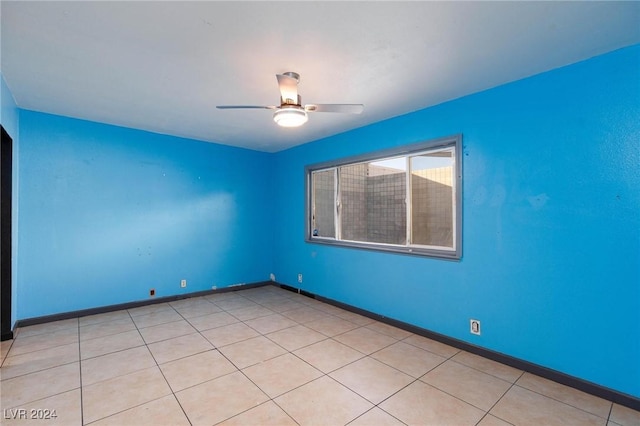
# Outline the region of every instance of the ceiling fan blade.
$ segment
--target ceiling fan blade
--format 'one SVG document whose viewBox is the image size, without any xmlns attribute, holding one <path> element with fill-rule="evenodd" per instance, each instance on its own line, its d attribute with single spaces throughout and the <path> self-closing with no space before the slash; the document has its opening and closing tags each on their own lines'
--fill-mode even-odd
<svg viewBox="0 0 640 426">
<path fill-rule="evenodd" d="M 244 105 L 222 105 L 220 106 L 216 106 L 217 109 L 276 109 L 276 106 L 264 106 Z"/>
<path fill-rule="evenodd" d="M 359 114 L 363 112 L 364 106 L 363 104 L 307 104 L 304 109 L 308 112 L 329 112 L 342 113 Z"/>
<path fill-rule="evenodd" d="M 297 73 L 289 72 L 288 73 L 280 74 L 276 74 L 281 95 L 281 99 L 283 104 L 298 104 L 299 102 L 298 92 L 297 88 L 299 80 L 299 76 Z"/>
</svg>

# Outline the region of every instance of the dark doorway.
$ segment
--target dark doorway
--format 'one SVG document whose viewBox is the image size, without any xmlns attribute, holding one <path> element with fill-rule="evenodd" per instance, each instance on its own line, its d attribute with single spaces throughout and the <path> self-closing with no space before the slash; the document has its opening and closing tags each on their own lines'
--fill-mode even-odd
<svg viewBox="0 0 640 426">
<path fill-rule="evenodd" d="M 1 128 L 0 165 L 0 228 L 1 232 L 0 253 L 0 276 L 1 280 L 0 289 L 0 342 L 14 338 L 11 325 L 12 273 L 12 202 L 12 139 L 2 126 Z"/>
</svg>

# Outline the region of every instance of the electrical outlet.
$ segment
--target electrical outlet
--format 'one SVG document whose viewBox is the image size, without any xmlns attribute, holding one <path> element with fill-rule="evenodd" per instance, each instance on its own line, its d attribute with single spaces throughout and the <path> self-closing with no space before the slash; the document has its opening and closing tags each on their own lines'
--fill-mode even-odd
<svg viewBox="0 0 640 426">
<path fill-rule="evenodd" d="M 187 281 L 186 279 L 182 279 L 180 283 L 181 288 L 186 288 L 187 286 Z"/>
<path fill-rule="evenodd" d="M 155 295 L 155 289 L 150 289 L 149 291 L 149 295 L 150 297 L 154 297 Z"/>
<path fill-rule="evenodd" d="M 274 274 L 272 272 L 270 275 L 270 279 L 272 282 L 276 280 L 274 279 L 276 279 Z"/>
<path fill-rule="evenodd" d="M 477 335 L 481 335 L 481 324 L 479 320 L 471 319 L 470 320 L 470 333 L 473 334 Z"/>
<path fill-rule="evenodd" d="M 298 275 L 298 283 L 302 283 L 303 281 L 303 276 L 300 272 Z"/>
</svg>

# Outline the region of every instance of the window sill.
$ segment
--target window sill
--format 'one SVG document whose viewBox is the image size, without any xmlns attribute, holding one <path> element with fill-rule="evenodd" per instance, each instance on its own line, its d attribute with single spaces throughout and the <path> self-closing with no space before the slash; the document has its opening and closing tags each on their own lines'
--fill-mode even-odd
<svg viewBox="0 0 640 426">
<path fill-rule="evenodd" d="M 318 244 L 338 247 L 359 249 L 387 253 L 398 254 L 448 260 L 457 261 L 461 261 L 461 253 L 451 250 L 443 250 L 414 246 L 402 246 L 387 244 L 369 243 L 352 241 L 336 240 L 329 238 L 307 238 L 305 241 L 312 244 Z"/>
</svg>

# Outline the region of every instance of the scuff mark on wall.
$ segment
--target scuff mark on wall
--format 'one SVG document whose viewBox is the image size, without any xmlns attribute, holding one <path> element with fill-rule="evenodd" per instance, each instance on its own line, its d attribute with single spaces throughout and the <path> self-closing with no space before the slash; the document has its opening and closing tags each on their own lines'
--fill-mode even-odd
<svg viewBox="0 0 640 426">
<path fill-rule="evenodd" d="M 542 193 L 540 194 L 527 197 L 527 200 L 534 209 L 534 210 L 538 210 L 542 209 L 550 198 L 548 197 L 546 193 Z"/>
</svg>

